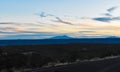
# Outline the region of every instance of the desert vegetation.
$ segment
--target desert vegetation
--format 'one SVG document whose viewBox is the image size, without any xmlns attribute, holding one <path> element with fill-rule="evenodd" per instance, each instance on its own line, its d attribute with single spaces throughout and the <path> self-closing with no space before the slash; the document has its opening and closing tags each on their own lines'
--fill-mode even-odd
<svg viewBox="0 0 120 72">
<path fill-rule="evenodd" d="M 80 61 L 89 60 L 95 58 L 103 58 L 109 56 L 113 56 L 120 55 L 120 45 L 118 44 L 54 44 L 56 45 L 52 44 L 54 45 L 32 45 L 16 46 L 1 46 L 0 49 L 0 70 L 8 70 L 6 71 L 10 72 L 14 70 L 18 70 L 30 68 L 36 68 L 47 67 L 56 66 L 56 64 L 65 63 L 72 63 L 78 60 Z"/>
</svg>

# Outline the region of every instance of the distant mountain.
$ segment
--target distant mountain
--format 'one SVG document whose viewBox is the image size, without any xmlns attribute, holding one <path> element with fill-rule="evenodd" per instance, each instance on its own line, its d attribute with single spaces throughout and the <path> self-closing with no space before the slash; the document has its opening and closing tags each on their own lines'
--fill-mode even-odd
<svg viewBox="0 0 120 72">
<path fill-rule="evenodd" d="M 64 36 L 56 36 L 49 39 L 71 39 L 73 38 L 66 35 L 62 35 Z"/>
<path fill-rule="evenodd" d="M 120 38 L 119 36 L 108 36 L 110 37 L 106 37 L 109 38 Z"/>
</svg>

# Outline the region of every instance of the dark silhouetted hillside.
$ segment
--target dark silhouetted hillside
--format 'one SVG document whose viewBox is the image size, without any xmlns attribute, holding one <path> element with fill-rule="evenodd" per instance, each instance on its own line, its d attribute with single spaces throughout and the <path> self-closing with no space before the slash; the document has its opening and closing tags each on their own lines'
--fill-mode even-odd
<svg viewBox="0 0 120 72">
<path fill-rule="evenodd" d="M 88 44 L 91 43 L 96 44 L 94 43 L 103 44 L 119 44 L 120 42 L 120 38 L 91 38 L 85 39 L 87 38 L 76 39 L 70 38 L 72 39 L 35 39 L 37 40 L 33 39 L 29 39 L 15 40 L 0 40 L 0 46 L 13 45 L 38 45 L 47 44 L 45 45 L 50 44 L 73 44 L 80 43 L 84 43 Z M 66 37 L 65 35 L 64 37 Z"/>
</svg>

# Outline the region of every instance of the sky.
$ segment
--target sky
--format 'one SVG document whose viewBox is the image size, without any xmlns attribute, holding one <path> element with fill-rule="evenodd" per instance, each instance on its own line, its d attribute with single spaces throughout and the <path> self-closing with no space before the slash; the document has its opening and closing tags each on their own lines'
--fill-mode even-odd
<svg viewBox="0 0 120 72">
<path fill-rule="evenodd" d="M 61 35 L 66 35 L 75 38 L 91 38 L 113 36 L 120 36 L 120 4 L 119 6 L 120 0 L 0 0 L 0 39 L 43 39 Z"/>
</svg>

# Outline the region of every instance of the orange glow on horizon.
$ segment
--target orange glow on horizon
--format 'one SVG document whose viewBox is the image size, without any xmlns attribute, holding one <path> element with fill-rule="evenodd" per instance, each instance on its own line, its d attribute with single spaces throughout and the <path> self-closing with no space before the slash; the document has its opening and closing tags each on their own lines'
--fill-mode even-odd
<svg viewBox="0 0 120 72">
<path fill-rule="evenodd" d="M 24 30 L 24 28 L 18 27 L 14 29 L 18 31 Z"/>
</svg>

